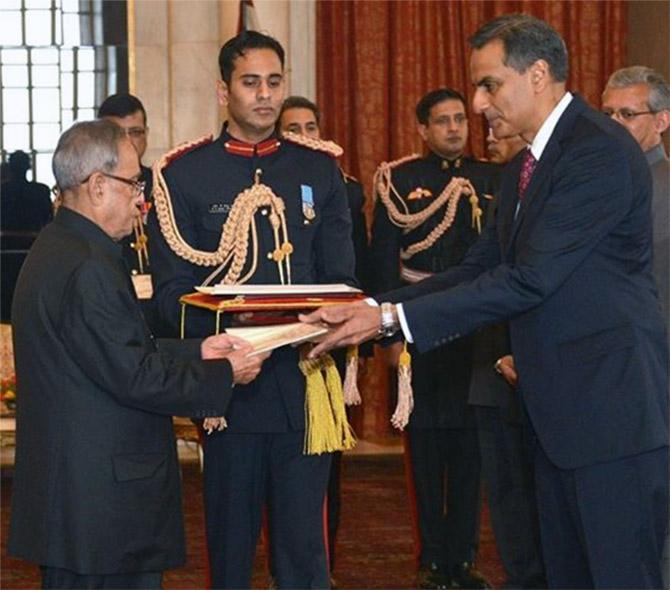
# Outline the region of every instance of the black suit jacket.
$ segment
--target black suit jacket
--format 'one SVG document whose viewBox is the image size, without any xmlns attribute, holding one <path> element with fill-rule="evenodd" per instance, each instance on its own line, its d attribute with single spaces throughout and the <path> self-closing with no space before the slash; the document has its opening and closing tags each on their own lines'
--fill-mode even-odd
<svg viewBox="0 0 670 590">
<path fill-rule="evenodd" d="M 200 417 L 223 414 L 230 398 L 232 377 L 228 361 L 198 361 L 200 342 L 154 341 L 144 323 L 122 259 L 121 248 L 94 223 L 63 206 L 53 222 L 40 233 L 24 265 L 16 289 L 12 313 L 18 393 L 16 455 L 8 553 L 35 563 L 69 569 L 84 575 L 163 570 L 181 565 L 185 558 L 178 464 L 171 418 L 173 414 Z M 173 352 L 194 360 L 177 359 Z"/>
<path fill-rule="evenodd" d="M 560 468 L 573 468 L 644 452 L 668 444 L 668 350 L 651 268 L 651 177 L 642 152 L 626 130 L 590 108 L 576 96 L 562 115 L 540 159 L 517 216 L 517 186 L 522 154 L 505 170 L 499 214 L 461 264 L 419 285 L 392 294 L 395 301 L 418 297 L 404 304 L 406 316 L 418 349 L 425 350 L 442 345 L 478 327 L 510 319 L 511 340 L 524 401 L 538 438 L 549 458 Z"/>
</svg>

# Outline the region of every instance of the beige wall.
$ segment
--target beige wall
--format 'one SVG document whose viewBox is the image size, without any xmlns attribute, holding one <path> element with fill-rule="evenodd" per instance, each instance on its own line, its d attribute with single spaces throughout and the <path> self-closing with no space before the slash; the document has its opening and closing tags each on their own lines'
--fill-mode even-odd
<svg viewBox="0 0 670 590">
<path fill-rule="evenodd" d="M 147 111 L 150 129 L 148 150 L 144 159 L 146 165 L 179 143 L 208 134 L 217 134 L 226 112 L 218 107 L 214 86 L 219 78 L 217 58 L 221 44 L 237 33 L 239 0 L 129 0 L 129 17 L 131 65 L 130 88 L 143 102 Z M 314 0 L 254 0 L 261 29 L 279 40 L 287 51 L 287 92 L 297 92 L 315 98 Z"/>
</svg>

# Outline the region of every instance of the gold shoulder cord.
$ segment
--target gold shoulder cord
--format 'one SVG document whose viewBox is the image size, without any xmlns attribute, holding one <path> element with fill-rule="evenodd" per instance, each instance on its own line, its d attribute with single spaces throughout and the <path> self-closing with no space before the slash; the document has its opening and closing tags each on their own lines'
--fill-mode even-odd
<svg viewBox="0 0 670 590">
<path fill-rule="evenodd" d="M 173 158 L 210 140 L 210 136 L 180 146 L 160 158 L 154 165 L 154 204 L 161 230 L 170 248 L 180 257 L 196 265 L 217 267 L 202 284 L 207 285 L 225 271 L 222 284 L 240 284 L 246 282 L 255 272 L 258 260 L 258 242 L 255 214 L 260 207 L 270 207 L 269 220 L 273 230 L 275 247 L 272 257 L 278 266 L 281 284 L 291 284 L 290 256 L 294 248 L 289 241 L 283 200 L 274 194 L 271 188 L 260 183 L 261 169 L 256 171 L 254 184 L 236 197 L 227 219 L 223 226 L 219 246 L 214 253 L 191 248 L 180 233 L 176 221 L 168 187 L 162 172 Z M 342 386 L 333 359 L 328 354 L 308 363 L 304 358 L 299 364 L 306 379 L 306 395 L 305 402 L 306 424 L 304 454 L 316 454 L 352 448 L 355 444 L 355 438 L 346 418 Z M 203 427 L 208 433 L 224 430 L 228 425 L 224 416 L 204 418 Z M 240 276 L 247 258 L 250 234 L 252 239 L 252 265 L 247 275 Z M 182 305 L 182 337 L 184 332 L 185 305 Z M 313 144 L 317 140 L 308 140 L 312 149 L 326 150 Z M 217 334 L 219 330 L 220 312 L 217 312 Z M 320 142 L 334 146 L 342 150 L 332 142 Z M 306 145 L 301 136 L 299 143 Z"/>
<path fill-rule="evenodd" d="M 291 142 L 317 151 L 321 151 L 335 158 L 339 157 L 343 154 L 343 150 L 339 145 L 332 141 L 312 138 L 299 134 L 287 131 L 282 133 L 283 138 Z"/>
<path fill-rule="evenodd" d="M 281 284 L 291 284 L 290 256 L 293 251 L 293 247 L 289 240 L 285 214 L 285 203 L 269 187 L 260 182 L 261 169 L 256 171 L 254 184 L 236 197 L 227 219 L 222 228 L 222 234 L 217 250 L 210 252 L 195 249 L 188 244 L 180 233 L 176 221 L 168 187 L 162 172 L 174 156 L 201 144 L 209 138 L 202 138 L 193 142 L 183 144 L 160 158 L 154 165 L 154 203 L 161 230 L 170 248 L 180 257 L 199 266 L 217 266 L 216 270 L 207 277 L 202 286 L 209 285 L 215 278 L 225 271 L 221 284 L 244 284 L 255 272 L 258 260 L 258 241 L 255 214 L 261 207 L 270 207 L 270 213 L 268 218 L 273 230 L 275 246 L 272 257 L 278 266 Z M 252 266 L 247 274 L 240 276 L 248 255 L 250 234 L 252 239 Z"/>
<path fill-rule="evenodd" d="M 431 217 L 446 203 L 446 209 L 443 219 L 424 239 L 400 251 L 401 260 L 407 260 L 416 254 L 429 248 L 451 227 L 456 213 L 459 200 L 462 195 L 468 196 L 472 214 L 472 226 L 481 234 L 481 221 L 482 211 L 479 205 L 479 200 L 473 186 L 468 179 L 460 177 L 454 177 L 428 207 L 414 214 L 410 213 L 404 200 L 397 191 L 392 182 L 392 171 L 395 167 L 421 157 L 415 154 L 390 162 L 383 162 L 377 170 L 373 179 L 373 194 L 379 197 L 386 208 L 391 222 L 406 233 L 420 226 Z M 396 203 L 401 204 L 402 212 Z"/>
</svg>

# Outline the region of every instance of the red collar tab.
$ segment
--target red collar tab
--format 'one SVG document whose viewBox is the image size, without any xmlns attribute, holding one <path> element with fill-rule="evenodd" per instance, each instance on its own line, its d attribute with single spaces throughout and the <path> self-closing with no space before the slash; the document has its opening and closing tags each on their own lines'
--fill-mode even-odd
<svg viewBox="0 0 670 590">
<path fill-rule="evenodd" d="M 229 139 L 224 142 L 224 147 L 228 153 L 250 158 L 255 155 L 262 157 L 269 155 L 277 151 L 282 143 L 276 138 L 271 138 L 254 145 L 233 139 Z"/>
</svg>

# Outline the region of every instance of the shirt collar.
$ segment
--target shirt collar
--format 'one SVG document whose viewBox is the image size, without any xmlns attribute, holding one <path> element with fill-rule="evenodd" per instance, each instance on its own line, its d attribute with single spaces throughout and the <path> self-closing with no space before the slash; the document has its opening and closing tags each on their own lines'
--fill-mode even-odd
<svg viewBox="0 0 670 590">
<path fill-rule="evenodd" d="M 530 150 L 535 159 L 539 161 L 547 145 L 560 118 L 574 97 L 570 92 L 566 92 L 542 124 L 533 141 L 530 146 Z"/>
</svg>

